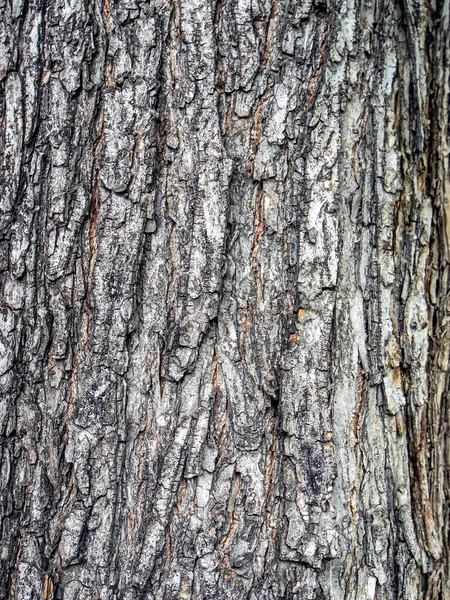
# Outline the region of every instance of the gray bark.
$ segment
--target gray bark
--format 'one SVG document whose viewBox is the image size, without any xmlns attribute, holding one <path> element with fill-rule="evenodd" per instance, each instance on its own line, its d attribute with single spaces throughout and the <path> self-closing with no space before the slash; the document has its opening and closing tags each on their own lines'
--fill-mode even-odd
<svg viewBox="0 0 450 600">
<path fill-rule="evenodd" d="M 449 353 L 450 339 L 449 0 L 370 0 L 334 2 L 247 0 L 2 0 L 0 26 L 0 157 L 1 165 L 0 282 L 1 286 L 0 399 L 0 598 L 19 600 L 247 599 L 252 600 L 433 600 L 449 598 Z"/>
</svg>

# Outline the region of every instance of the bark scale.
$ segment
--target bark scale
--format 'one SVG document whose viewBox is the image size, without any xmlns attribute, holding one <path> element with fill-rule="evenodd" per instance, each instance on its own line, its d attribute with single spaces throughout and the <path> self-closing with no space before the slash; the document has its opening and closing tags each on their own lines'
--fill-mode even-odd
<svg viewBox="0 0 450 600">
<path fill-rule="evenodd" d="M 449 1 L 344 0 L 338 3 L 253 0 L 183 1 L 3 0 L 0 24 L 1 172 L 0 274 L 1 294 L 0 369 L 1 500 L 0 599 L 91 599 L 376 600 L 449 598 L 448 497 L 450 177 L 449 164 Z"/>
</svg>

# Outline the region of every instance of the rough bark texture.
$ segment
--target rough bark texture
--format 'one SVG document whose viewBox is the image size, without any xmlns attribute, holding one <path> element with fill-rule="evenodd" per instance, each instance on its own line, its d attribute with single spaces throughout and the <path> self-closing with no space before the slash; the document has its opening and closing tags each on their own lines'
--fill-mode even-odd
<svg viewBox="0 0 450 600">
<path fill-rule="evenodd" d="M 2 0 L 0 24 L 1 179 L 0 268 L 1 298 L 0 371 L 1 498 L 0 599 L 55 599 L 398 600 L 449 599 L 449 363 L 450 337 L 449 2 L 374 0 L 296 0 Z"/>
</svg>

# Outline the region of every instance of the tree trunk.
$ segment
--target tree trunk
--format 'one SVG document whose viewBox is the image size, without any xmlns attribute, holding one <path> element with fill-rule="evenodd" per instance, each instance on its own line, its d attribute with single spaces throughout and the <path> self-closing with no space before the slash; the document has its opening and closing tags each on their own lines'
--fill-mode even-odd
<svg viewBox="0 0 450 600">
<path fill-rule="evenodd" d="M 0 377 L 1 489 L 0 599 L 128 600 L 215 599 L 232 600 L 432 600 L 449 598 L 449 363 L 450 335 L 449 1 L 346 0 L 339 2 L 280 0 L 3 0 L 0 23 L 1 173 L 0 275 L 1 289 Z"/>
</svg>

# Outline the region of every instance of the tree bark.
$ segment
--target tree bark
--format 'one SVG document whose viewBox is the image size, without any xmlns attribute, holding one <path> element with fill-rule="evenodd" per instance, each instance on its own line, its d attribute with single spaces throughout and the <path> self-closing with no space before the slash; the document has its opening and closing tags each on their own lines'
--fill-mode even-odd
<svg viewBox="0 0 450 600">
<path fill-rule="evenodd" d="M 444 600 L 449 598 L 449 451 L 450 252 L 449 85 L 449 0 L 346 0 L 339 2 L 280 0 L 3 0 L 0 24 L 1 187 L 0 478 L 0 598 L 19 600 L 247 599 L 252 600 Z"/>
</svg>

